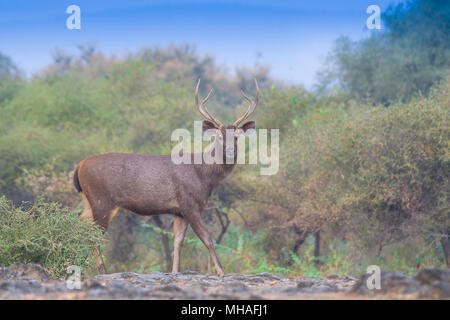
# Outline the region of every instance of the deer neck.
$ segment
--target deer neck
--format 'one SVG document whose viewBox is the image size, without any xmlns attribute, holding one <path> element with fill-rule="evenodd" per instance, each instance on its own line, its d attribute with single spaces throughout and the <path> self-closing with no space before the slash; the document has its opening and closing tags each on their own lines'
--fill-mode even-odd
<svg viewBox="0 0 450 320">
<path fill-rule="evenodd" d="M 204 164 L 196 165 L 196 170 L 198 175 L 211 189 L 211 190 L 218 186 L 232 171 L 234 167 L 234 164 L 208 164 L 202 163 Z"/>
</svg>

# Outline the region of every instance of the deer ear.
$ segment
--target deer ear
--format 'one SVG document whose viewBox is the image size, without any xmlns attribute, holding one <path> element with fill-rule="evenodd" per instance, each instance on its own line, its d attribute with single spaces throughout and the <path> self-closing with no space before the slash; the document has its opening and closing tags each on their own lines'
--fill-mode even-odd
<svg viewBox="0 0 450 320">
<path fill-rule="evenodd" d="M 245 136 L 247 136 L 253 133 L 255 129 L 256 126 L 255 121 L 248 121 L 239 128 Z"/>
<path fill-rule="evenodd" d="M 216 125 L 212 122 L 207 120 L 203 120 L 202 125 L 203 129 L 203 133 L 204 132 L 211 129 L 217 129 Z"/>
</svg>

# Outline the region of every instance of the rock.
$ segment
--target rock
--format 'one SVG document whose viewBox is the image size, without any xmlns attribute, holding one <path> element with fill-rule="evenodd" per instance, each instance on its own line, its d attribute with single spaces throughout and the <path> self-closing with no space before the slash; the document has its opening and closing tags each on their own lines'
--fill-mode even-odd
<svg viewBox="0 0 450 320">
<path fill-rule="evenodd" d="M 304 277 L 295 279 L 281 278 L 267 272 L 247 275 L 237 274 L 228 274 L 222 277 L 203 275 L 197 272 L 186 271 L 175 274 L 159 272 L 152 272 L 148 274 L 141 274 L 130 272 L 125 272 L 95 276 L 82 282 L 80 290 L 70 289 L 64 279 L 50 279 L 41 266 L 30 264 L 16 264 L 9 267 L 0 268 L 0 299 L 197 299 L 201 300 L 210 299 L 309 299 L 319 298 L 344 299 L 348 297 L 371 298 L 376 294 L 399 298 L 450 299 L 450 277 L 449 270 L 425 269 L 410 277 L 398 272 L 381 271 L 381 290 L 372 291 L 367 288 L 366 284 L 367 278 L 371 275 L 363 275 L 355 285 L 354 277 L 333 275 L 326 278 L 318 278 Z"/>
<path fill-rule="evenodd" d="M 189 271 L 184 271 L 177 274 L 178 275 L 188 275 L 193 276 L 191 275 L 200 276 L 204 276 L 200 273 L 195 271 L 191 271 L 187 270 Z"/>
<path fill-rule="evenodd" d="M 383 293 L 387 292 L 390 288 L 407 285 L 408 277 L 402 273 L 382 270 L 380 275 L 381 277 L 380 285 L 380 289 L 372 288 L 374 289 L 369 289 L 367 282 L 372 275 L 367 273 L 362 275 L 358 281 L 351 290 L 355 293 L 364 294 L 368 294 Z"/>
<path fill-rule="evenodd" d="M 313 286 L 308 289 L 307 288 L 307 292 L 314 293 L 322 293 L 333 292 L 337 290 L 337 287 L 332 285 L 324 284 L 319 284 Z"/>
<path fill-rule="evenodd" d="M 182 291 L 178 286 L 171 284 L 167 285 L 166 285 L 159 288 L 158 290 L 168 292 L 180 292 Z"/>
<path fill-rule="evenodd" d="M 232 280 L 234 281 L 229 281 L 225 283 L 224 282 L 224 287 L 233 290 L 231 291 L 239 292 L 246 291 L 248 290 L 248 286 L 242 282 Z"/>
<path fill-rule="evenodd" d="M 138 276 L 138 274 L 131 272 L 120 272 L 122 273 L 104 274 L 103 274 L 95 276 L 95 279 L 106 280 L 116 280 L 129 279 L 134 278 Z"/>
<path fill-rule="evenodd" d="M 221 278 L 226 279 L 231 279 L 237 281 L 245 281 L 247 280 L 247 276 L 240 274 L 227 274 Z"/>
<path fill-rule="evenodd" d="M 430 269 L 425 269 L 420 271 L 414 275 L 413 279 L 419 282 L 420 284 L 419 296 L 422 298 L 429 298 L 450 299 L 450 270 Z"/>
<path fill-rule="evenodd" d="M 88 290 L 98 288 L 103 288 L 103 284 L 98 281 L 93 279 L 89 279 L 85 281 L 84 281 L 82 285 L 82 289 L 84 290 Z"/>
<path fill-rule="evenodd" d="M 297 288 L 301 289 L 306 288 L 312 287 L 315 283 L 313 281 L 307 280 L 299 280 L 297 283 Z"/>
<path fill-rule="evenodd" d="M 367 279 L 372 275 L 366 274 L 362 276 L 352 289 L 352 292 L 362 294 L 404 294 L 413 294 L 420 298 L 427 298 L 450 299 L 450 270 L 428 269 L 422 270 L 412 277 L 409 277 L 402 273 L 390 271 L 381 271 L 381 289 L 369 289 L 367 285 Z"/>
<path fill-rule="evenodd" d="M 450 269 L 445 270 L 435 269 L 424 269 L 415 274 L 413 278 L 418 281 L 422 284 L 431 284 L 436 281 L 442 281 L 440 282 L 450 283 Z"/>
<path fill-rule="evenodd" d="M 261 278 L 269 281 L 280 280 L 280 278 L 270 273 L 266 272 L 262 272 L 262 273 L 255 274 L 247 276 L 250 278 Z"/>
<path fill-rule="evenodd" d="M 49 276 L 41 265 L 37 264 L 33 264 L 29 263 L 29 264 L 16 263 L 6 268 L 4 268 L 0 274 L 1 279 L 6 279 L 10 278 L 19 279 L 34 279 L 40 281 L 45 281 L 50 280 Z"/>
</svg>

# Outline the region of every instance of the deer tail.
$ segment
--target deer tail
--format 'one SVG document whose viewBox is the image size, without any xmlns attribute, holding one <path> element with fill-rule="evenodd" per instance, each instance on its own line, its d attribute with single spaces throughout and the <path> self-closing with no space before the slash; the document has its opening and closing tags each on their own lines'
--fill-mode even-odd
<svg viewBox="0 0 450 320">
<path fill-rule="evenodd" d="M 74 172 L 73 181 L 75 188 L 79 193 L 82 192 L 82 189 L 80 185 L 78 175 L 79 165 L 78 165 Z"/>
</svg>

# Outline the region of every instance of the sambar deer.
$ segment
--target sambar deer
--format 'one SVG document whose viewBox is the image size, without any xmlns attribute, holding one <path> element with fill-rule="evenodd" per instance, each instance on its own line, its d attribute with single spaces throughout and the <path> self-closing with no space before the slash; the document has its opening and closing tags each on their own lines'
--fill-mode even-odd
<svg viewBox="0 0 450 320">
<path fill-rule="evenodd" d="M 231 125 L 224 125 L 209 113 L 204 105 L 212 94 L 212 88 L 205 99 L 199 102 L 198 95 L 200 79 L 195 89 L 195 100 L 198 110 L 206 120 L 202 121 L 203 131 L 215 129 L 216 135 L 214 146 L 222 152 L 223 160 L 210 164 L 203 162 L 199 164 L 191 163 L 174 164 L 170 155 L 157 155 L 114 153 L 110 153 L 87 158 L 81 161 L 74 172 L 74 184 L 77 191 L 81 193 L 84 205 L 84 211 L 80 218 L 94 222 L 105 231 L 120 208 L 142 215 L 148 215 L 171 214 L 175 216 L 173 225 L 174 241 L 174 255 L 172 273 L 178 272 L 180 264 L 180 254 L 187 227 L 190 225 L 209 251 L 218 274 L 224 276 L 224 270 L 216 254 L 213 239 L 200 214 L 204 208 L 213 189 L 218 186 L 232 170 L 237 158 L 237 143 L 238 137 L 255 128 L 255 121 L 250 121 L 238 126 L 253 113 L 258 103 L 259 91 L 258 84 L 255 78 L 256 95 L 253 101 L 241 90 L 243 96 L 250 104 L 247 111 Z M 95 252 L 97 265 L 100 273 L 107 273 L 99 248 Z M 232 164 L 226 161 L 227 157 L 233 159 Z M 235 141 L 227 143 L 227 137 Z M 194 154 L 188 154 L 193 161 Z M 229 135 L 230 129 L 233 134 Z"/>
</svg>

